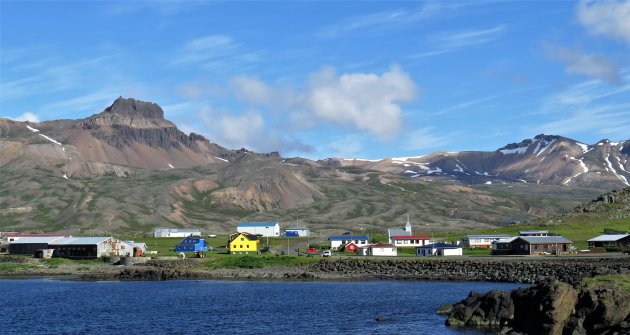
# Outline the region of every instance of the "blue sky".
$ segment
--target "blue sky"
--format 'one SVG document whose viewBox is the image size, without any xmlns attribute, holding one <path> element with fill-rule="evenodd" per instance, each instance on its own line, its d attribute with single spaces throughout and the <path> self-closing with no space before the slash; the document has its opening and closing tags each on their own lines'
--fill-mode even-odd
<svg viewBox="0 0 630 335">
<path fill-rule="evenodd" d="M 0 1 L 0 45 L 0 117 L 36 121 L 86 117 L 101 111 L 120 95 L 155 102 L 163 107 L 166 117 L 184 131 L 200 133 L 216 143 L 234 149 L 243 147 L 260 152 L 279 151 L 286 157 L 299 156 L 311 158 L 350 157 L 372 159 L 418 155 L 436 151 L 490 150 L 542 133 L 562 135 L 591 144 L 601 139 L 620 140 L 630 139 L 630 1 L 569 1 L 377 2 L 285 2 L 135 1 L 131 2 L 85 1 Z"/>
</svg>

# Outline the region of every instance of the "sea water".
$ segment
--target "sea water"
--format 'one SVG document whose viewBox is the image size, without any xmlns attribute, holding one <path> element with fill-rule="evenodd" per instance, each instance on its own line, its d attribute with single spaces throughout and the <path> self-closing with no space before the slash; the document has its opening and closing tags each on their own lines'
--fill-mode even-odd
<svg viewBox="0 0 630 335">
<path fill-rule="evenodd" d="M 519 286 L 514 284 L 479 282 L 368 281 L 348 282 L 286 282 L 201 280 L 197 281 L 125 282 L 82 282 L 41 279 L 29 280 L 0 280 L 1 301 L 0 326 L 4 334 L 223 334 L 480 334 L 480 332 L 451 329 L 444 325 L 445 317 L 436 314 L 437 308 L 446 303 L 455 303 L 465 298 L 471 290 L 485 292 L 494 289 L 510 290 Z"/>
</svg>

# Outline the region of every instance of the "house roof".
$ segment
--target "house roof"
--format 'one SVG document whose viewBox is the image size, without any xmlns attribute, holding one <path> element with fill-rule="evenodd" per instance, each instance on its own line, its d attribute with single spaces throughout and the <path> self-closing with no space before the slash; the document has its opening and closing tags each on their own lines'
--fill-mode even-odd
<svg viewBox="0 0 630 335">
<path fill-rule="evenodd" d="M 353 240 L 368 240 L 368 236 L 364 236 L 362 235 L 358 236 L 348 235 L 342 235 L 338 236 L 330 236 L 329 239 L 330 241 L 334 241 Z"/>
<path fill-rule="evenodd" d="M 56 240 L 50 243 L 52 245 L 96 245 L 113 238 L 111 237 L 87 237 L 65 238 L 65 237 Z"/>
<path fill-rule="evenodd" d="M 416 248 L 423 248 L 442 249 L 458 249 L 462 247 L 460 247 L 452 244 L 441 242 L 436 242 L 438 243 L 433 243 L 418 247 Z"/>
<path fill-rule="evenodd" d="M 519 234 L 522 235 L 540 234 L 547 234 L 550 232 L 547 230 L 527 230 L 523 231 L 520 231 Z"/>
<path fill-rule="evenodd" d="M 500 239 L 492 242 L 493 244 L 496 243 L 510 243 L 517 239 L 519 237 L 509 237 L 511 238 Z"/>
<path fill-rule="evenodd" d="M 411 232 L 406 231 L 405 229 L 397 228 L 391 228 L 389 229 L 388 230 L 388 236 L 407 236 L 411 235 Z"/>
<path fill-rule="evenodd" d="M 430 237 L 426 235 L 410 235 L 406 236 L 392 236 L 391 238 L 394 240 L 416 240 L 414 239 L 429 240 L 430 238 Z"/>
<path fill-rule="evenodd" d="M 630 234 L 612 234 L 608 235 L 604 234 L 588 240 L 588 242 L 614 242 L 630 236 Z"/>
<path fill-rule="evenodd" d="M 58 234 L 27 234 L 15 233 L 13 234 L 7 234 L 3 236 L 6 237 L 61 237 L 68 236 L 70 235 Z"/>
<path fill-rule="evenodd" d="M 38 236 L 36 237 L 23 237 L 19 239 L 14 241 L 10 241 L 10 244 L 46 244 L 51 243 L 51 242 L 62 238 L 64 236 Z"/>
<path fill-rule="evenodd" d="M 489 234 L 485 235 L 481 234 L 483 235 L 468 235 L 465 237 L 469 239 L 472 238 L 509 238 L 509 235 L 505 234 Z"/>
<path fill-rule="evenodd" d="M 230 243 L 236 239 L 237 237 L 242 235 L 244 237 L 251 241 L 253 241 L 258 240 L 258 236 L 256 235 L 245 232 L 241 232 L 239 233 L 235 233 L 230 235 L 229 238 L 229 242 L 227 243 Z"/>
<path fill-rule="evenodd" d="M 240 222 L 238 225 L 238 227 L 269 227 L 278 225 L 278 223 L 276 220 L 275 222 L 271 221 L 269 222 Z"/>
<path fill-rule="evenodd" d="M 396 249 L 397 247 L 392 244 L 388 244 L 378 243 L 376 244 L 375 244 L 363 247 L 364 248 L 392 248 Z"/>
<path fill-rule="evenodd" d="M 562 236 L 519 236 L 518 238 L 523 240 L 531 244 L 543 244 L 564 243 L 571 243 L 573 242 L 567 239 Z"/>
</svg>

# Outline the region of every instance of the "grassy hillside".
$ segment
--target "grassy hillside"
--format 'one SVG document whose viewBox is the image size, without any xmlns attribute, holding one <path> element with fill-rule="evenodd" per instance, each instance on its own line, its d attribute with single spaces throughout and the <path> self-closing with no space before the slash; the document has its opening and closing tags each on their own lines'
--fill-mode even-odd
<svg viewBox="0 0 630 335">
<path fill-rule="evenodd" d="M 122 233 L 132 236 L 149 235 L 156 226 L 200 227 L 203 232 L 226 234 L 233 231 L 240 220 L 279 220 L 282 226 L 305 224 L 315 231 L 328 232 L 351 230 L 357 232 L 384 233 L 388 227 L 404 225 L 407 213 L 418 230 L 436 232 L 479 229 L 494 230 L 511 222 L 565 211 L 602 193 L 602 190 L 571 188 L 558 186 L 523 184 L 467 186 L 457 182 L 444 180 L 426 181 L 363 170 L 341 170 L 304 164 L 293 164 L 283 168 L 283 175 L 270 175 L 264 179 L 256 179 L 257 169 L 243 170 L 250 175 L 240 178 L 223 178 L 225 166 L 212 165 L 190 169 L 175 169 L 160 171 L 140 171 L 124 178 L 111 175 L 64 179 L 56 168 L 24 167 L 17 169 L 4 169 L 0 177 L 0 230 L 30 232 L 66 232 L 77 235 L 88 235 Z M 317 195 L 303 204 L 288 208 L 282 206 L 283 201 L 275 192 L 285 191 L 288 197 L 301 193 L 284 189 L 295 185 L 278 180 L 292 174 L 302 177 L 301 183 L 315 189 Z M 239 202 L 247 204 L 262 199 L 264 205 L 240 206 L 230 203 L 231 196 L 241 196 Z M 254 185 L 242 191 L 239 182 L 246 179 Z M 267 171 L 275 171 L 267 166 Z M 252 196 L 243 198 L 243 194 Z"/>
</svg>

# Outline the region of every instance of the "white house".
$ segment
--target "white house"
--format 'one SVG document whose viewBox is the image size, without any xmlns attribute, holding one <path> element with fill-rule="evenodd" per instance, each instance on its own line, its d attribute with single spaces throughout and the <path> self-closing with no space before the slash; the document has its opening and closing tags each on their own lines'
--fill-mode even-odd
<svg viewBox="0 0 630 335">
<path fill-rule="evenodd" d="M 156 228 L 154 231 L 154 237 L 159 238 L 173 237 L 182 238 L 190 236 L 201 236 L 201 232 L 200 229 L 196 228 Z"/>
<path fill-rule="evenodd" d="M 378 243 L 380 244 L 376 244 L 365 246 L 359 248 L 360 255 L 367 256 L 397 256 L 397 247 L 391 244 L 384 244 Z"/>
<path fill-rule="evenodd" d="M 410 235 L 408 236 L 393 236 L 389 239 L 394 243 L 390 243 L 397 247 L 404 248 L 409 248 L 423 246 L 430 243 L 429 241 L 430 237 L 425 235 Z"/>
<path fill-rule="evenodd" d="M 368 236 L 364 236 L 342 235 L 337 236 L 330 236 L 329 238 L 331 245 L 331 249 L 337 250 L 340 246 L 345 245 L 352 242 L 353 243 L 360 248 L 369 244 L 368 240 Z"/>
<path fill-rule="evenodd" d="M 259 235 L 265 237 L 276 237 L 280 236 L 280 227 L 278 221 L 273 221 L 269 222 L 241 222 L 237 227 L 237 233 L 248 233 L 254 235 Z"/>
<path fill-rule="evenodd" d="M 461 247 L 451 244 L 445 243 L 439 242 L 441 243 L 433 243 L 425 245 L 421 247 L 416 247 L 416 256 L 426 257 L 435 256 L 459 256 L 463 255 L 463 250 Z"/>
<path fill-rule="evenodd" d="M 463 239 L 463 243 L 464 247 L 471 248 L 491 248 L 492 242 L 502 239 L 506 239 L 511 236 L 504 234 L 490 234 L 488 235 L 468 235 Z"/>
</svg>

